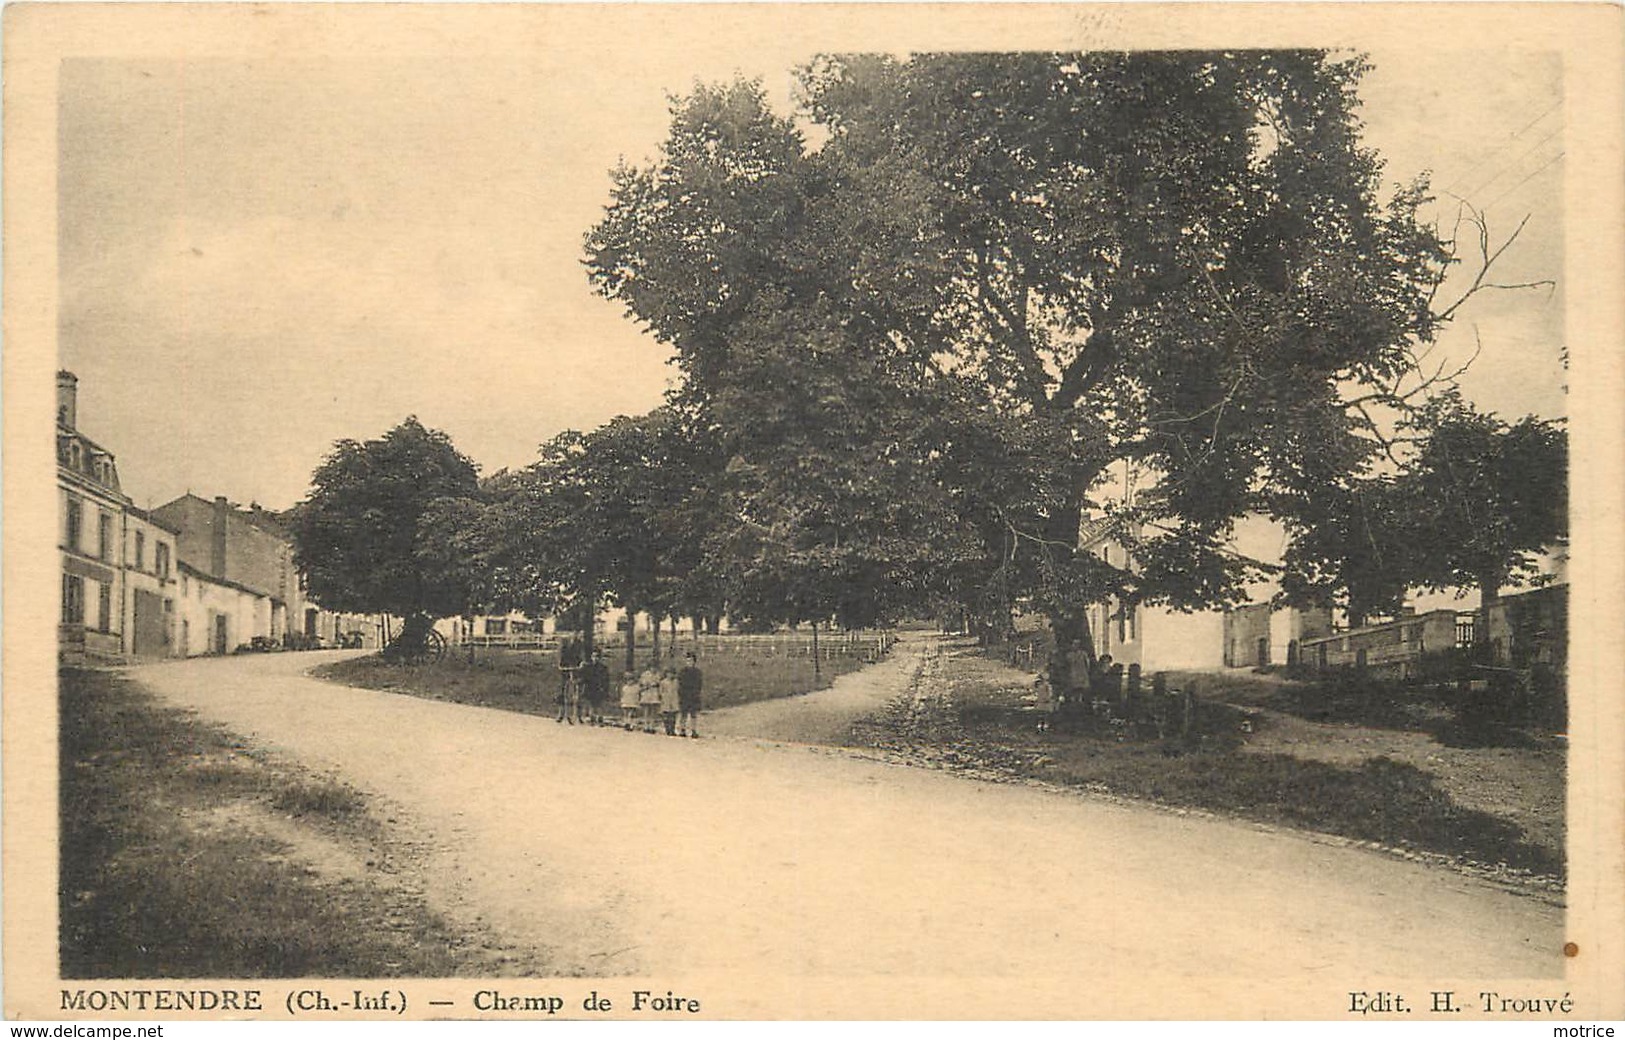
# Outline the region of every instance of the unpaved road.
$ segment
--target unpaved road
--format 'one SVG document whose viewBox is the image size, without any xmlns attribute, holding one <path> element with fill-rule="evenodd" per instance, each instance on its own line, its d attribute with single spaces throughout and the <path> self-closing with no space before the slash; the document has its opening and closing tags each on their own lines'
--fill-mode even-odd
<svg viewBox="0 0 1625 1040">
<path fill-rule="evenodd" d="M 1308 977 L 1345 990 L 1384 977 L 1551 977 L 1561 973 L 1561 910 L 1448 872 L 1283 832 L 865 760 L 827 749 L 769 743 L 743 733 L 793 740 L 798 709 L 812 731 L 840 725 L 865 698 L 877 702 L 912 675 L 919 644 L 826 695 L 717 715 L 706 740 L 557 725 L 551 720 L 327 684 L 300 674 L 332 654 L 287 654 L 167 663 L 131 673 L 162 698 L 381 798 L 431 845 L 428 898 L 455 920 L 479 920 L 516 945 L 543 950 L 562 974 L 958 977 L 1187 979 Z"/>
<path fill-rule="evenodd" d="M 922 665 L 936 655 L 940 641 L 933 635 L 915 635 L 899 645 L 881 662 L 838 677 L 829 688 L 796 697 L 767 699 L 712 712 L 702 717 L 707 734 L 812 744 L 835 744 L 848 735 L 852 723 L 880 709 L 917 679 Z"/>
</svg>

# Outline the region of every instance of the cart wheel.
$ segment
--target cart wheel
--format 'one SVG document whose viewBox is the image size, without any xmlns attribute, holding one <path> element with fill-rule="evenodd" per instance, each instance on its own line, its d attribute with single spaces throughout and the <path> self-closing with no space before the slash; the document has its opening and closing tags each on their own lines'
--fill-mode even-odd
<svg viewBox="0 0 1625 1040">
<path fill-rule="evenodd" d="M 448 644 L 444 635 L 436 630 L 430 629 L 426 636 L 423 649 L 425 657 L 429 660 L 437 662 L 444 658 L 448 649 Z"/>
</svg>

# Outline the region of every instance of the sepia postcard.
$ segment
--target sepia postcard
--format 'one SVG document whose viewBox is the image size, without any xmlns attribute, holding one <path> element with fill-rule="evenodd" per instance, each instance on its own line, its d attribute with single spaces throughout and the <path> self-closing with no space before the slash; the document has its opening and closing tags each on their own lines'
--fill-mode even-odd
<svg viewBox="0 0 1625 1040">
<path fill-rule="evenodd" d="M 1625 1015 L 1625 565 L 1625 251 L 1625 41 L 1618 4 L 17 4 L 4 9 L 4 1015 L 21 1020 L 1303 1020 L 1549 1022 L 1570 1034 Z"/>
</svg>

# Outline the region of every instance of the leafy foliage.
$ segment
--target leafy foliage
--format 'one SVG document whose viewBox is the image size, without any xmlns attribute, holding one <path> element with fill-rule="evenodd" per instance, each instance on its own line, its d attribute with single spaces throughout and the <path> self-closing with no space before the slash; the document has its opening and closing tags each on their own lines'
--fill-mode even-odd
<svg viewBox="0 0 1625 1040">
<path fill-rule="evenodd" d="M 428 566 L 420 553 L 420 521 L 438 499 L 472 497 L 479 487 L 475 464 L 457 451 L 446 434 L 426 428 L 413 416 L 378 439 L 361 442 L 342 439 L 313 475 L 311 491 L 290 516 L 298 565 L 306 576 L 311 595 L 331 610 L 393 614 L 404 617 L 446 616 L 463 612 L 471 594 L 465 577 L 441 567 Z"/>
<path fill-rule="evenodd" d="M 1529 416 L 1510 424 L 1492 415 L 1482 414 L 1453 395 L 1439 399 L 1419 421 L 1428 435 L 1408 476 L 1410 508 L 1414 511 L 1420 552 L 1417 583 L 1435 588 L 1480 586 L 1487 601 L 1495 598 L 1501 585 L 1534 574 L 1535 554 L 1566 539 L 1568 531 L 1568 446 L 1566 433 L 1560 424 Z"/>
<path fill-rule="evenodd" d="M 589 433 L 566 431 L 543 446 L 538 462 L 517 473 L 501 473 L 488 482 L 489 501 L 479 542 L 491 548 L 485 559 L 491 603 L 537 614 L 568 614 L 590 619 L 607 599 L 632 612 L 645 611 L 662 618 L 682 609 L 711 613 L 716 609 L 697 542 L 706 530 L 703 505 L 703 452 L 694 446 L 673 409 L 663 408 L 641 417 L 619 417 Z"/>
<path fill-rule="evenodd" d="M 746 587 L 796 587 L 813 602 L 778 605 L 785 616 L 837 609 L 842 590 L 861 587 L 914 603 L 934 594 L 928 577 L 951 576 L 962 599 L 1031 594 L 1063 629 L 1078 630 L 1083 607 L 1110 594 L 1193 607 L 1232 600 L 1247 568 L 1223 547 L 1232 521 L 1254 508 L 1287 509 L 1309 500 L 1331 472 L 1351 473 L 1375 448 L 1350 388 L 1388 386 L 1411 365 L 1411 345 L 1436 331 L 1428 302 L 1449 257 L 1415 215 L 1426 191 L 1418 184 L 1378 202 L 1379 160 L 1359 142 L 1356 89 L 1363 63 L 1307 52 L 830 56 L 801 69 L 802 113 L 822 141 L 810 148 L 795 123 L 770 111 L 757 84 L 704 86 L 674 104 L 671 133 L 654 165 L 615 170 L 611 206 L 586 241 L 593 284 L 677 351 L 689 399 L 729 440 Z M 1139 563 L 1114 569 L 1076 550 L 1080 526 L 1116 462 L 1135 463 L 1150 483 L 1114 521 Z"/>
</svg>

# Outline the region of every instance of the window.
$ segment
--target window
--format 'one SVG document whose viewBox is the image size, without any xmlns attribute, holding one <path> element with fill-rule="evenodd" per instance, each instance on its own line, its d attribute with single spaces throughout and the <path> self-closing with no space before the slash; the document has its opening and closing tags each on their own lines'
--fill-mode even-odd
<svg viewBox="0 0 1625 1040">
<path fill-rule="evenodd" d="M 67 501 L 66 534 L 66 548 L 73 551 L 79 551 L 81 545 L 83 520 L 83 503 L 78 499 L 70 496 Z"/>
<path fill-rule="evenodd" d="M 170 576 L 170 546 L 166 543 L 160 542 L 155 545 L 154 562 L 155 570 L 159 578 L 167 581 Z M 185 590 L 183 583 L 183 595 Z"/>
<path fill-rule="evenodd" d="M 110 559 L 112 554 L 112 517 L 106 513 L 99 513 L 97 557 L 105 561 Z"/>
<path fill-rule="evenodd" d="M 505 634 L 507 630 L 507 623 L 506 619 L 487 618 L 485 622 L 485 635 L 494 635 Z"/>
<path fill-rule="evenodd" d="M 145 566 L 145 536 L 143 531 L 139 530 L 135 532 L 134 543 L 134 567 L 138 570 L 144 570 Z"/>
<path fill-rule="evenodd" d="M 98 583 L 98 597 L 97 630 L 103 633 L 110 632 L 111 608 L 111 583 Z"/>
<path fill-rule="evenodd" d="M 61 621 L 65 624 L 83 624 L 84 618 L 85 600 L 84 579 L 74 575 L 63 574 Z"/>
</svg>

